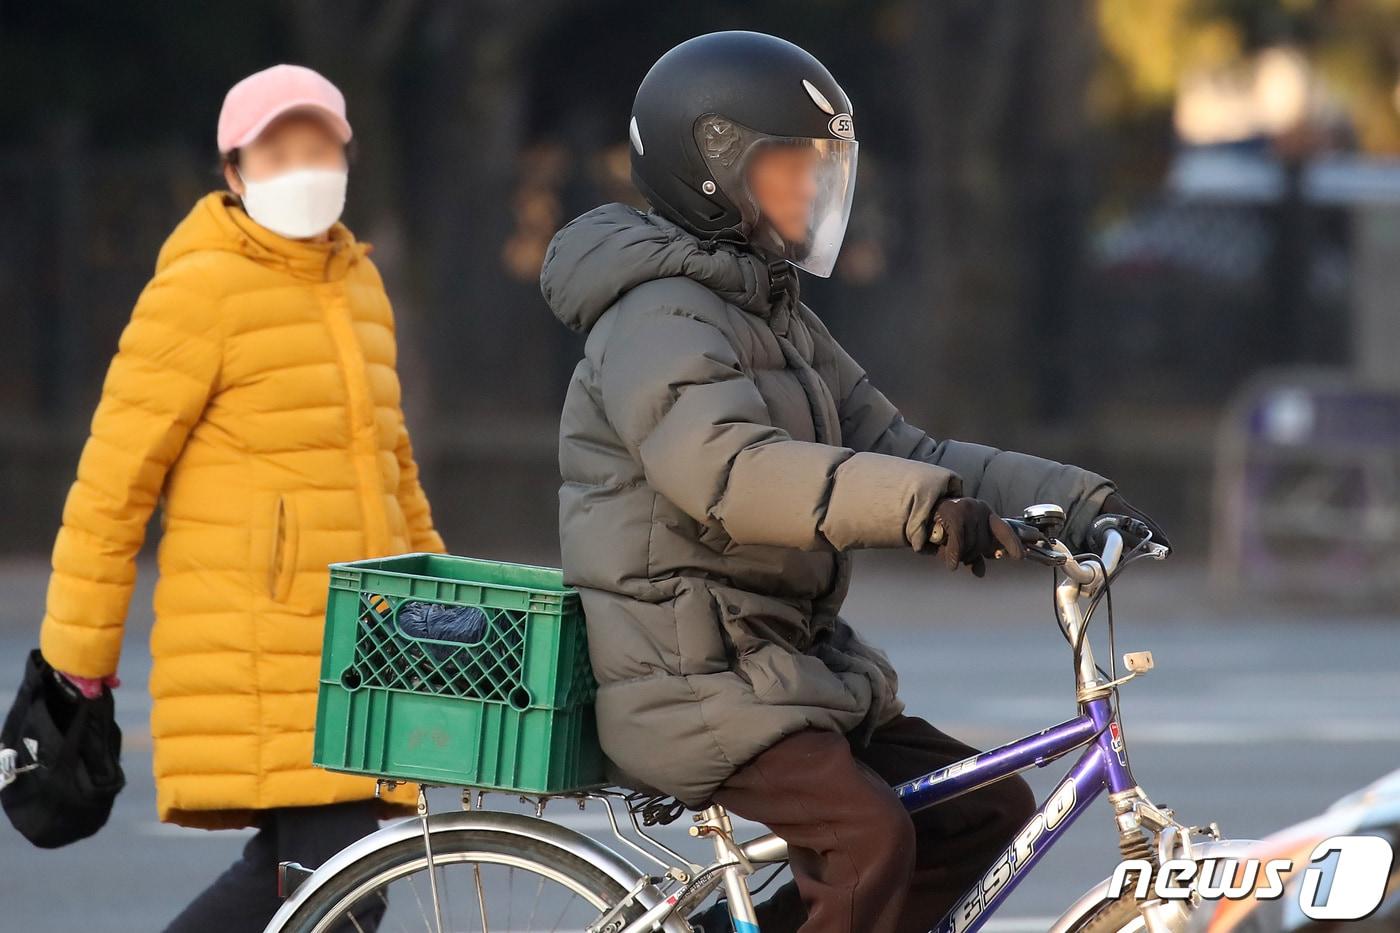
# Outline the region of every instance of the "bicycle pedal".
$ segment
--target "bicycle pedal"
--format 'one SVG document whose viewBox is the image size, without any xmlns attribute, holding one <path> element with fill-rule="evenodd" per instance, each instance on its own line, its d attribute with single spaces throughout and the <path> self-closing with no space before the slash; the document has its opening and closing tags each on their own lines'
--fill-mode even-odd
<svg viewBox="0 0 1400 933">
<path fill-rule="evenodd" d="M 1135 809 L 1140 822 L 1155 832 L 1159 832 L 1171 824 L 1174 812 L 1171 808 L 1156 805 L 1143 801 L 1137 804 Z"/>
<path fill-rule="evenodd" d="M 1123 659 L 1125 667 L 1134 674 L 1144 673 L 1154 668 L 1154 660 L 1151 651 L 1125 652 Z"/>
</svg>

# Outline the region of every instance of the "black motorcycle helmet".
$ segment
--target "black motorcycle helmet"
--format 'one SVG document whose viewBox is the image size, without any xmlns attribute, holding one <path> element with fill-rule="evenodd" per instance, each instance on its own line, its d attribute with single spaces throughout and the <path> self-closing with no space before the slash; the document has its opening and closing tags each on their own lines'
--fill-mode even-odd
<svg viewBox="0 0 1400 933">
<path fill-rule="evenodd" d="M 633 182 L 656 211 L 700 237 L 746 241 L 815 275 L 830 276 L 844 236 L 854 189 L 857 149 L 849 99 L 824 66 L 811 54 L 783 39 L 755 32 L 731 31 L 699 36 L 674 47 L 655 63 L 637 90 L 629 130 Z M 780 216 L 762 211 L 752 184 L 759 159 L 771 162 L 762 178 L 784 207 Z"/>
</svg>

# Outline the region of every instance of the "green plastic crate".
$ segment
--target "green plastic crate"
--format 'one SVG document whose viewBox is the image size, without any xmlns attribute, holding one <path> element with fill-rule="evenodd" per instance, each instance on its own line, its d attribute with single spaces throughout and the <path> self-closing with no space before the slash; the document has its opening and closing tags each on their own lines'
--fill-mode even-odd
<svg viewBox="0 0 1400 933">
<path fill-rule="evenodd" d="M 328 769 L 410 781 L 544 793 L 560 793 L 603 784 L 603 763 L 591 704 L 558 710 L 535 709 L 517 710 L 508 705 L 368 688 L 350 691 L 325 682 L 320 687 L 314 763 Z"/>
<path fill-rule="evenodd" d="M 584 621 L 576 591 L 564 586 L 558 569 L 433 554 L 413 554 L 331 565 L 313 760 L 320 767 L 396 779 L 554 793 L 601 784 L 604 762 L 597 741 L 592 702 L 596 688 L 588 658 Z M 481 640 L 469 645 L 411 637 L 398 629 L 397 612 L 408 601 L 479 607 L 488 618 Z"/>
</svg>

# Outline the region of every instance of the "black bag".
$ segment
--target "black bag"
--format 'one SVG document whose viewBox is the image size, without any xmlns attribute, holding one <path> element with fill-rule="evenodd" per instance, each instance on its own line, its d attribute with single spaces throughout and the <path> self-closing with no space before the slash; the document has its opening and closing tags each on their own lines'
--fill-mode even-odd
<svg viewBox="0 0 1400 933">
<path fill-rule="evenodd" d="M 0 790 L 0 803 L 14 827 L 38 848 L 56 848 L 92 835 L 107 822 L 116 796 L 126 782 L 119 762 L 121 735 L 115 720 L 111 690 L 106 688 L 98 699 L 87 699 L 52 669 L 37 649 L 30 652 L 20 690 L 0 732 L 0 746 L 17 752 L 17 770 L 36 765 L 15 775 L 14 782 Z"/>
</svg>

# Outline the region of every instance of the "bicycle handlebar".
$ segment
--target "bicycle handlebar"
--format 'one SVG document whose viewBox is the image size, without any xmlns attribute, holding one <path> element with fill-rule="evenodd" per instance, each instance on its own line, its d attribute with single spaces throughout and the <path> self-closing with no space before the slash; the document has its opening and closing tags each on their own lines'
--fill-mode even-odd
<svg viewBox="0 0 1400 933">
<path fill-rule="evenodd" d="M 1063 569 L 1067 576 L 1087 585 L 1093 578 L 1093 571 L 1082 568 L 1067 545 L 1051 533 L 1058 531 L 1064 520 L 1063 510 L 1050 506 L 1034 506 L 1027 509 L 1023 517 L 1002 517 L 1003 521 L 1016 533 L 1024 545 L 1027 558 L 1039 563 Z M 1131 550 L 1151 541 L 1151 530 L 1145 523 L 1131 516 L 1115 514 L 1104 514 L 1095 519 L 1088 532 L 1086 544 L 1095 554 L 1105 573 L 1113 573 L 1124 550 Z M 936 524 L 930 537 L 930 543 L 937 545 L 943 543 L 944 529 Z M 1149 555 L 1157 559 L 1166 557 L 1170 550 L 1161 545 L 1153 545 L 1154 551 Z M 1045 522 L 1046 515 L 1052 516 L 1050 523 Z"/>
<path fill-rule="evenodd" d="M 1088 532 L 1087 543 L 1092 551 L 1102 551 L 1105 543 L 1107 532 L 1114 529 L 1122 535 L 1125 545 L 1130 549 L 1136 547 L 1151 538 L 1152 531 L 1144 522 L 1131 516 L 1116 514 L 1104 514 L 1095 519 Z"/>
<path fill-rule="evenodd" d="M 1052 546 L 1049 538 L 1041 529 L 1019 518 L 1007 517 L 1003 519 L 1018 535 L 1025 547 L 1027 558 L 1052 566 L 1064 566 L 1069 554 L 1059 552 Z"/>
<path fill-rule="evenodd" d="M 1090 527 L 1087 538 L 1088 549 L 1096 555 L 1107 573 L 1113 573 L 1124 550 L 1132 550 L 1150 542 L 1151 532 L 1146 524 L 1131 516 L 1112 514 L 1098 516 Z M 1019 518 L 1008 517 L 1003 520 L 1016 532 L 1026 546 L 1027 557 L 1039 563 L 1061 568 L 1071 577 L 1086 584 L 1092 577 L 1092 572 L 1081 569 L 1069 547 L 1041 527 Z M 1160 545 L 1152 545 L 1155 549 L 1151 556 L 1160 559 L 1166 557 L 1170 550 Z"/>
</svg>

